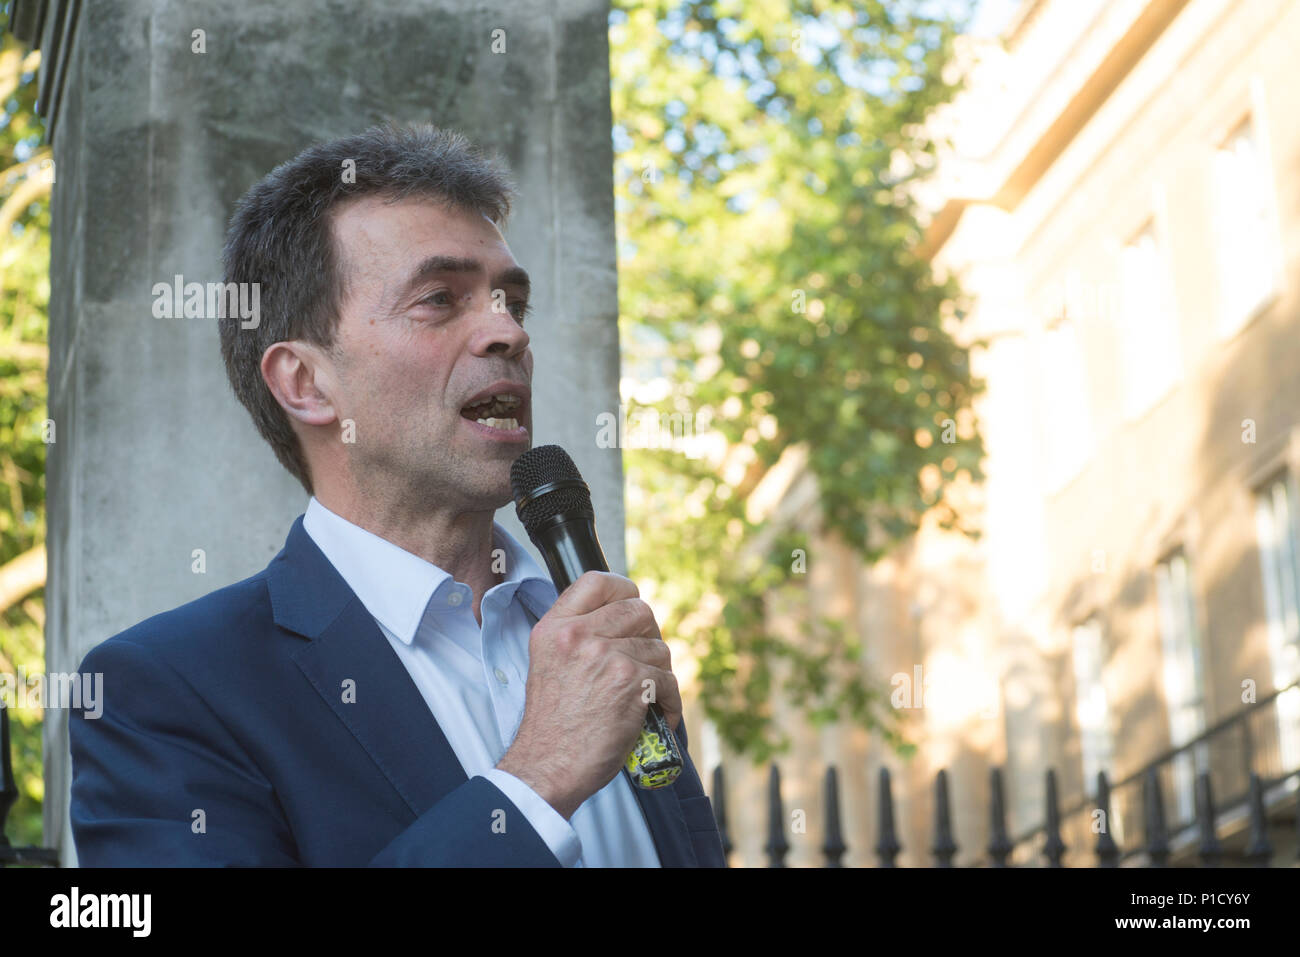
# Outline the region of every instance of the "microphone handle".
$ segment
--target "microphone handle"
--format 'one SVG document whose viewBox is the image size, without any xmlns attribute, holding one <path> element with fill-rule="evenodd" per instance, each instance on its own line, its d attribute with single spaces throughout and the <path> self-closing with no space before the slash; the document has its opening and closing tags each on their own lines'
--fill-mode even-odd
<svg viewBox="0 0 1300 957">
<path fill-rule="evenodd" d="M 557 590 L 562 592 L 586 571 L 608 572 L 609 568 L 595 532 L 594 516 L 562 514 L 536 533 L 534 540 L 543 556 Z M 634 784 L 643 789 L 657 789 L 673 784 L 684 766 L 679 745 L 659 706 L 651 699 L 636 743 L 625 764 L 625 768 Z"/>
</svg>

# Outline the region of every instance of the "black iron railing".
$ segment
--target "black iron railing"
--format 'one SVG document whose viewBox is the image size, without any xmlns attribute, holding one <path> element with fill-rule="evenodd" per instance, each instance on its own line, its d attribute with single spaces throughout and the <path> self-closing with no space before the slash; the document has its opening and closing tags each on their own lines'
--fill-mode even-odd
<svg viewBox="0 0 1300 957">
<path fill-rule="evenodd" d="M 58 855 L 54 849 L 41 847 L 11 845 L 4 833 L 9 811 L 17 800 L 18 792 L 12 771 L 8 707 L 0 701 L 0 867 L 13 865 L 58 866 Z"/>
<path fill-rule="evenodd" d="M 1224 719 L 1182 745 L 1164 752 L 1112 786 L 1105 772 L 1098 773 L 1095 793 L 1078 797 L 1062 812 L 1055 769 L 1045 770 L 1043 822 L 1013 838 L 1008 835 L 1003 776 L 998 767 L 990 771 L 988 844 L 973 866 L 1032 866 L 1040 860 L 1045 866 L 1062 867 L 1068 852 L 1090 854 L 1101 867 L 1186 865 L 1292 866 L 1289 860 L 1274 861 L 1275 849 L 1270 837 L 1269 812 L 1294 794 L 1289 827 L 1300 859 L 1300 719 L 1277 705 L 1282 694 L 1300 694 L 1299 680 Z M 875 852 L 879 867 L 893 867 L 902 848 L 896 834 L 891 778 L 888 769 L 880 769 Z M 947 772 L 936 774 L 934 840 L 930 852 L 936 866 L 950 867 L 959 848 L 953 831 Z M 771 766 L 768 789 L 768 836 L 764 848 L 770 867 L 783 867 L 789 850 L 778 766 Z M 847 849 L 842 832 L 836 767 L 826 769 L 823 866 L 838 868 Z M 723 768 L 713 770 L 712 798 L 725 852 L 731 852 Z M 1165 797 L 1172 783 L 1175 788 L 1173 824 Z M 1216 803 L 1212 778 L 1228 799 Z M 1232 847 L 1224 847 L 1230 833 Z"/>
</svg>

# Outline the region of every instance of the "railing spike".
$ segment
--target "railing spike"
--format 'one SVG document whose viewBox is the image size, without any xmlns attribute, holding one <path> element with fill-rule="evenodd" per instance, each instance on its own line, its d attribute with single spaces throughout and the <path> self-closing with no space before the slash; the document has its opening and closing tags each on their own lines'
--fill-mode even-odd
<svg viewBox="0 0 1300 957">
<path fill-rule="evenodd" d="M 875 849 L 880 867 L 891 868 L 896 867 L 896 858 L 901 849 L 895 831 L 890 772 L 888 768 L 882 767 L 879 773 L 878 798 L 878 839 Z"/>
<path fill-rule="evenodd" d="M 827 867 L 836 868 L 842 866 L 841 859 L 847 849 L 842 836 L 839 802 L 837 771 L 833 765 L 827 768 L 825 779 L 825 804 L 826 824 L 823 848 Z"/>
<path fill-rule="evenodd" d="M 1000 768 L 995 767 L 990 770 L 991 814 L 991 835 L 988 851 L 994 867 L 1003 868 L 1007 867 L 1007 859 L 1013 848 L 1008 836 L 1004 795 L 1003 782 Z"/>
<path fill-rule="evenodd" d="M 769 781 L 769 838 L 765 847 L 769 860 L 769 867 L 780 868 L 785 866 L 784 859 L 789 849 L 784 830 L 784 813 L 780 789 L 780 775 L 777 765 L 773 763 L 770 770 Z"/>
<path fill-rule="evenodd" d="M 8 708 L 3 701 L 0 701 L 0 848 L 10 847 L 5 831 L 8 814 L 18 798 L 18 792 L 12 770 L 10 744 L 10 734 Z"/>
<path fill-rule="evenodd" d="M 1112 835 L 1112 819 L 1109 781 L 1104 771 L 1099 771 L 1097 777 L 1097 807 L 1102 813 L 1101 828 L 1095 847 L 1095 851 L 1100 867 L 1118 867 L 1120 850 Z"/>
<path fill-rule="evenodd" d="M 1055 770 L 1050 768 L 1046 773 L 1045 841 L 1043 851 L 1050 867 L 1062 867 L 1062 860 L 1066 847 L 1060 835 L 1060 813 Z"/>
<path fill-rule="evenodd" d="M 0 868 L 12 865 L 59 866 L 58 852 L 52 848 L 29 846 L 15 846 L 10 843 L 5 834 L 8 813 L 20 796 L 12 772 L 11 748 L 8 707 L 0 700 Z"/>
<path fill-rule="evenodd" d="M 1209 773 L 1203 771 L 1197 776 L 1196 799 L 1196 812 L 1199 835 L 1198 853 L 1203 864 L 1208 867 L 1217 867 L 1222 856 L 1222 847 L 1217 837 L 1216 812 Z"/>
<path fill-rule="evenodd" d="M 1264 805 L 1262 784 L 1258 774 L 1253 772 L 1250 776 L 1248 804 L 1250 824 L 1247 846 L 1242 856 L 1254 866 L 1262 867 L 1267 865 L 1273 854 L 1273 847 L 1267 836 L 1267 819 Z"/>
<path fill-rule="evenodd" d="M 723 766 L 719 764 L 714 768 L 712 777 L 713 791 L 712 803 L 724 856 L 724 861 L 729 865 L 729 859 L 732 849 L 732 843 L 728 833 L 727 822 L 725 779 Z"/>
<path fill-rule="evenodd" d="M 1148 769 L 1144 780 L 1143 795 L 1146 852 L 1150 858 L 1151 866 L 1160 867 L 1166 866 L 1170 854 L 1163 801 L 1160 783 L 1156 770 L 1154 767 Z"/>
<path fill-rule="evenodd" d="M 937 773 L 935 796 L 935 840 L 933 851 L 937 866 L 942 867 L 952 867 L 952 860 L 958 848 L 954 840 L 952 832 L 946 771 L 942 769 Z"/>
</svg>

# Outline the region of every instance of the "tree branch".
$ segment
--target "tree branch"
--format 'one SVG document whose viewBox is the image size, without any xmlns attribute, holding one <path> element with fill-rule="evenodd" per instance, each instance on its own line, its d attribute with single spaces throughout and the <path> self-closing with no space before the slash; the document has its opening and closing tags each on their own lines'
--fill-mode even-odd
<svg viewBox="0 0 1300 957">
<path fill-rule="evenodd" d="M 0 101 L 7 100 L 18 87 L 24 74 L 35 71 L 39 67 L 41 58 L 39 49 L 24 55 L 20 47 L 14 46 L 0 54 Z"/>
<path fill-rule="evenodd" d="M 21 214 L 32 202 L 49 195 L 54 177 L 53 167 L 39 169 L 32 173 L 16 187 L 0 208 L 0 242 L 8 237 L 13 224 Z"/>
<path fill-rule="evenodd" d="M 0 185 L 7 183 L 12 175 L 31 167 L 39 167 L 46 161 L 52 159 L 51 149 L 47 146 L 39 150 L 26 160 L 12 165 L 0 172 Z"/>
<path fill-rule="evenodd" d="M 38 362 L 42 365 L 48 365 L 48 348 L 45 344 L 17 341 L 0 341 L 0 358 L 9 360 Z"/>
<path fill-rule="evenodd" d="M 46 581 L 46 550 L 44 544 L 40 544 L 21 554 L 0 567 L 0 614 L 33 592 L 43 587 Z"/>
</svg>

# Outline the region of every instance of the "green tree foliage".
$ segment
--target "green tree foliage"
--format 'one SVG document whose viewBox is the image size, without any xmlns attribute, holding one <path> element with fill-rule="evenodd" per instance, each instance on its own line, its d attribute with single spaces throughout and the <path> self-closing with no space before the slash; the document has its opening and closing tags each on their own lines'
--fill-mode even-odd
<svg viewBox="0 0 1300 957">
<path fill-rule="evenodd" d="M 47 309 L 49 294 L 49 197 L 52 169 L 48 148 L 42 147 L 43 121 L 35 115 L 37 54 L 30 54 L 7 33 L 0 51 L 0 205 L 0 673 L 23 676 L 43 673 L 45 495 L 44 490 L 47 342 Z M 15 780 L 20 794 L 11 814 L 6 834 L 14 844 L 41 844 L 43 791 L 40 707 L 15 707 L 10 711 Z"/>
<path fill-rule="evenodd" d="M 975 536 L 943 495 L 955 478 L 979 482 L 982 445 L 973 427 L 971 401 L 982 388 L 947 329 L 961 313 L 961 292 L 952 281 L 940 282 L 917 250 L 923 238 L 911 187 L 934 168 L 935 148 L 924 125 L 929 113 L 957 92 L 949 62 L 965 8 L 926 0 L 831 2 L 756 0 L 616 0 L 610 20 L 623 360 L 634 378 L 662 376 L 672 387 L 647 403 L 663 415 L 680 414 L 726 440 L 724 463 L 663 448 L 625 448 L 632 568 L 670 612 L 662 631 L 691 642 L 700 663 L 701 701 L 729 747 L 763 761 L 788 743 L 772 720 L 771 699 L 778 686 L 816 722 L 846 717 L 908 750 L 885 691 L 860 663 L 864 637 L 811 606 L 794 550 L 808 547 L 792 527 L 747 518 L 749 494 L 787 448 L 800 442 L 818 489 L 817 531 L 840 538 L 868 563 L 877 560 L 917 529 L 922 515 L 933 509 L 941 526 Z M 801 621 L 797 641 L 769 624 L 782 603 Z"/>
</svg>

